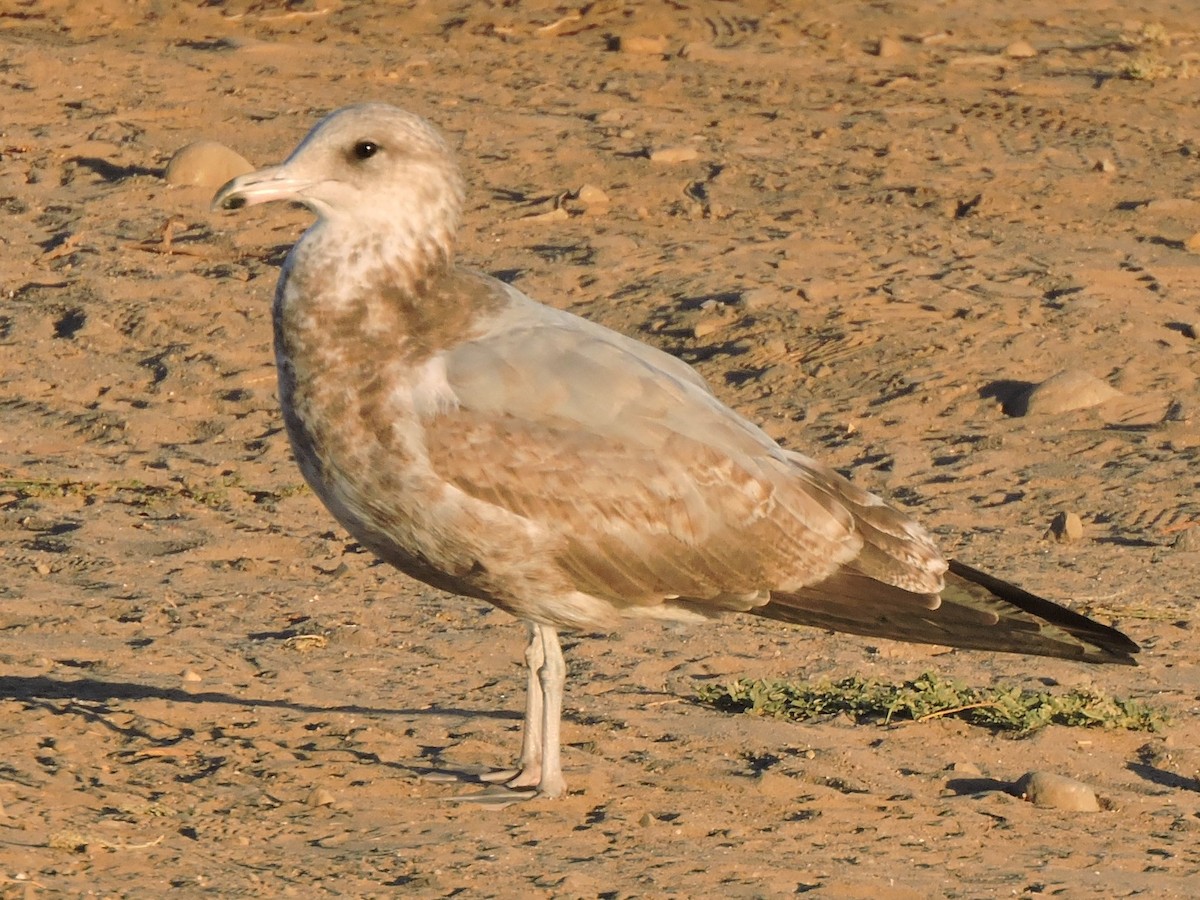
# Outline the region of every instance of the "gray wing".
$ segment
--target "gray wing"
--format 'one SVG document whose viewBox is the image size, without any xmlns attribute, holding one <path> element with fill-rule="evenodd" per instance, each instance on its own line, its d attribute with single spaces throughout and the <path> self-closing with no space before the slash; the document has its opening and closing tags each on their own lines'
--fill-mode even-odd
<svg viewBox="0 0 1200 900">
<path fill-rule="evenodd" d="M 763 432 L 717 401 L 694 371 L 673 357 L 564 312 L 516 300 L 495 328 L 446 352 L 446 374 L 459 405 L 425 423 L 428 452 L 435 472 L 464 492 L 557 531 L 557 564 L 577 590 L 606 599 L 617 607 L 682 602 L 701 612 L 764 607 L 774 590 L 793 591 L 824 580 L 848 564 L 905 591 L 917 608 L 936 607 L 945 564 L 921 527 L 815 462 L 782 450 Z"/>
<path fill-rule="evenodd" d="M 459 405 L 425 423 L 430 464 L 440 476 L 474 499 L 495 505 L 558 536 L 553 551 L 557 571 L 574 590 L 605 600 L 615 609 L 674 605 L 709 615 L 733 609 L 803 625 L 916 642 L 1131 665 L 1138 646 L 1117 631 L 955 561 L 947 564 L 919 524 L 816 461 L 778 447 L 766 434 L 717 401 L 693 369 L 659 351 L 576 317 L 535 304 L 510 288 L 494 287 L 509 293 L 509 304 L 494 324 L 445 354 L 445 374 Z"/>
</svg>

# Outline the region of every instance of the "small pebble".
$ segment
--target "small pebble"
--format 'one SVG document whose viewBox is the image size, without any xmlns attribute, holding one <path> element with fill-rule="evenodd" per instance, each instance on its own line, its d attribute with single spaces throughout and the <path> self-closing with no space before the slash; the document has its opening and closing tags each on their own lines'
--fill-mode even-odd
<svg viewBox="0 0 1200 900">
<path fill-rule="evenodd" d="M 517 221 L 527 224 L 535 224 L 565 221 L 569 218 L 569 214 L 565 208 L 558 207 L 546 212 L 522 217 Z"/>
<path fill-rule="evenodd" d="M 879 40 L 875 50 L 875 55 L 884 59 L 895 58 L 904 54 L 904 46 L 902 42 L 895 38 L 885 36 Z"/>
<path fill-rule="evenodd" d="M 951 764 L 948 768 L 956 775 L 972 777 L 981 777 L 982 773 L 979 767 L 974 763 L 967 761 L 959 761 Z"/>
<path fill-rule="evenodd" d="M 311 791 L 305 801 L 308 806 L 315 807 L 332 806 L 335 802 L 335 798 L 331 792 L 326 789 L 321 787 L 317 787 Z"/>
<path fill-rule="evenodd" d="M 654 149 L 650 152 L 649 158 L 652 162 L 664 164 L 673 164 L 693 160 L 699 157 L 699 152 L 695 147 L 684 145 Z"/>
<path fill-rule="evenodd" d="M 1189 251 L 1196 253 L 1200 253 L 1200 232 L 1196 232 L 1184 240 L 1184 247 Z"/>
<path fill-rule="evenodd" d="M 339 847 L 347 842 L 354 834 L 348 831 L 342 831 L 337 833 L 321 837 L 312 842 L 317 846 L 330 849 Z"/>
<path fill-rule="evenodd" d="M 633 54 L 656 55 L 661 55 L 666 53 L 668 49 L 668 38 L 663 35 L 651 36 L 629 35 L 622 35 L 617 38 L 617 47 L 621 52 Z"/>
<path fill-rule="evenodd" d="M 1200 526 L 1192 526 L 1184 529 L 1177 534 L 1172 543 L 1172 548 L 1178 550 L 1190 552 L 1200 550 Z"/>
<path fill-rule="evenodd" d="M 1038 55 L 1038 51 L 1029 43 L 1023 40 L 1019 40 L 1011 43 L 1004 49 L 1004 55 L 1009 58 L 1016 59 L 1024 59 L 1033 58 Z"/>
<path fill-rule="evenodd" d="M 1083 370 L 1064 370 L 1036 385 L 1022 396 L 1015 399 L 1011 405 L 1011 414 L 1017 416 L 1048 413 L 1055 414 L 1093 407 L 1123 395 L 1104 381 Z"/>
<path fill-rule="evenodd" d="M 1063 543 L 1075 542 L 1081 539 L 1083 535 L 1083 526 L 1080 518 L 1075 512 L 1062 511 L 1055 516 L 1048 529 L 1043 536 L 1043 539 L 1053 539 Z"/>
<path fill-rule="evenodd" d="M 1187 197 L 1164 197 L 1149 201 L 1138 209 L 1143 211 L 1160 215 L 1181 216 L 1194 216 L 1200 213 L 1200 201 Z"/>
<path fill-rule="evenodd" d="M 845 289 L 844 283 L 834 279 L 823 279 L 815 278 L 809 280 L 800 286 L 800 292 L 804 299 L 812 303 L 821 304 L 835 302 Z"/>
<path fill-rule="evenodd" d="M 579 189 L 577 194 L 579 201 L 588 206 L 607 206 L 610 202 L 610 197 L 600 188 L 590 184 L 584 184 Z"/>
<path fill-rule="evenodd" d="M 202 681 L 202 677 L 192 669 L 188 669 L 183 672 L 181 677 L 184 682 L 189 683 L 196 683 Z"/>
<path fill-rule="evenodd" d="M 1100 812 L 1100 805 L 1093 790 L 1087 785 L 1075 779 L 1049 772 L 1035 771 L 1024 774 L 1014 786 L 1017 795 L 1039 807 L 1082 812 Z"/>
<path fill-rule="evenodd" d="M 201 140 L 184 146 L 173 155 L 166 168 L 164 178 L 170 184 L 180 186 L 197 186 L 217 188 L 232 178 L 253 171 L 254 167 L 241 156 L 221 143 L 209 140 Z"/>
<path fill-rule="evenodd" d="M 749 310 L 760 310 L 769 308 L 779 302 L 781 298 L 778 291 L 770 288 L 753 288 L 742 292 L 740 299 L 742 306 Z"/>
<path fill-rule="evenodd" d="M 711 316 L 700 320 L 693 328 L 693 336 L 696 338 L 702 338 L 715 333 L 725 328 L 729 323 L 731 319 L 721 316 Z"/>
</svg>

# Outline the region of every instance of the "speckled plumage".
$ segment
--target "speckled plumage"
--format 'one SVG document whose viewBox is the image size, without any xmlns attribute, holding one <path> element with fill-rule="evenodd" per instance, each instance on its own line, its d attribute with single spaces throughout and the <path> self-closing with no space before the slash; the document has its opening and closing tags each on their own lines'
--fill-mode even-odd
<svg viewBox="0 0 1200 900">
<path fill-rule="evenodd" d="M 463 195 L 462 176 L 440 135 L 422 119 L 380 103 L 343 108 L 319 123 L 284 164 L 234 179 L 213 200 L 226 209 L 280 198 L 306 203 L 319 217 L 287 257 L 273 309 L 284 419 L 303 475 L 343 527 L 380 557 L 410 575 L 450 592 L 484 599 L 530 622 L 530 695 L 521 770 L 510 783 L 554 796 L 564 789 L 556 755 L 562 667 L 556 628 L 613 628 L 629 617 L 701 620 L 734 611 L 879 637 L 1128 664 L 1137 648 L 1125 635 L 941 556 L 922 526 L 817 462 L 784 449 L 716 399 L 696 373 L 677 359 L 595 324 L 538 303 L 493 278 L 456 267 L 452 255 Z"/>
</svg>

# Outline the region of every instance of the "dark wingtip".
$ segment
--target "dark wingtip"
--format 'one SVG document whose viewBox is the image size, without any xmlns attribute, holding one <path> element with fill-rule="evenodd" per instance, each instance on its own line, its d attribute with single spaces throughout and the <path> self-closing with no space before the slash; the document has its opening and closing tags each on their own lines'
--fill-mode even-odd
<svg viewBox="0 0 1200 900">
<path fill-rule="evenodd" d="M 1063 629 L 1085 644 L 1091 652 L 1081 658 L 1089 662 L 1137 666 L 1137 661 L 1132 654 L 1140 653 L 1141 647 L 1121 631 L 1093 620 L 1085 616 L 956 560 L 949 560 L 950 573 L 981 586 L 1006 601 Z"/>
</svg>

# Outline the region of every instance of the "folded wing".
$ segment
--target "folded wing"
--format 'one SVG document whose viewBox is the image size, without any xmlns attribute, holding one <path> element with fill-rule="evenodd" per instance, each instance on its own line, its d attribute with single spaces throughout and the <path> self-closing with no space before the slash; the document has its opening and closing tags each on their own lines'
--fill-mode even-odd
<svg viewBox="0 0 1200 900">
<path fill-rule="evenodd" d="M 467 495 L 500 507 L 555 533 L 554 563 L 573 589 L 601 599 L 626 615 L 664 605 L 709 615 L 735 609 L 798 624 L 906 641 L 1129 664 L 1138 647 L 1121 633 L 962 564 L 944 561 L 923 527 L 815 460 L 780 448 L 767 435 L 716 400 L 691 368 L 665 354 L 573 316 L 533 304 L 527 309 L 517 304 L 503 329 L 457 346 L 446 357 L 447 378 L 460 404 L 425 423 L 433 470 Z"/>
</svg>

